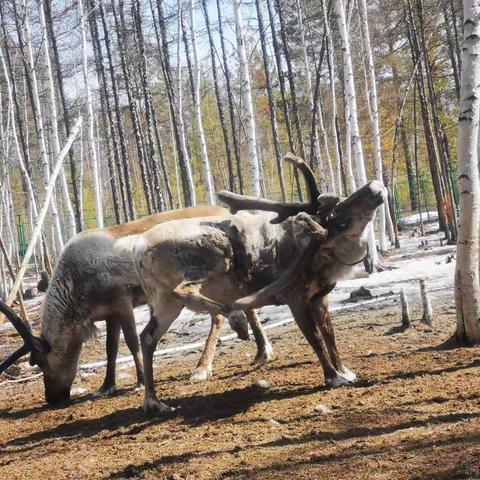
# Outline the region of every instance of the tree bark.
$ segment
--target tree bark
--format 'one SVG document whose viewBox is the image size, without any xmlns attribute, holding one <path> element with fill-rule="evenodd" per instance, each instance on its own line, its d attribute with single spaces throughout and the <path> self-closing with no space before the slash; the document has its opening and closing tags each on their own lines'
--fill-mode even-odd
<svg viewBox="0 0 480 480">
<path fill-rule="evenodd" d="M 480 81 L 480 63 L 478 59 L 478 53 L 480 49 L 480 13 L 477 2 L 470 0 L 464 0 L 464 33 L 460 106 L 457 146 L 458 164 L 458 187 L 460 194 L 459 205 L 460 209 L 459 222 L 455 279 L 455 297 L 457 313 L 457 337 L 460 342 L 479 344 L 480 340 L 480 293 L 479 270 L 479 233 L 480 211 L 480 190 L 478 164 L 478 152 Z"/>
<path fill-rule="evenodd" d="M 43 8 L 43 13 L 45 17 L 47 29 L 47 36 L 44 37 L 50 44 L 52 50 L 56 79 L 62 107 L 64 128 L 66 137 L 70 135 L 70 119 L 68 112 L 65 95 L 63 74 L 60 62 L 57 42 L 53 26 L 53 20 L 51 10 L 51 0 L 42 0 Z M 80 181 L 76 163 L 74 157 L 74 151 L 72 147 L 69 152 L 70 173 L 72 186 L 73 198 L 73 205 L 75 212 L 76 231 L 80 233 L 83 229 L 82 205 Z"/>
<path fill-rule="evenodd" d="M 260 0 L 255 0 L 258 22 L 260 33 L 260 39 L 265 76 L 266 87 L 269 105 L 269 110 L 275 158 L 279 180 L 282 201 L 286 201 L 286 196 L 284 175 L 280 141 L 278 131 L 276 112 L 276 106 L 274 98 L 269 66 L 267 49 L 265 35 L 265 30 L 261 5 L 260 4 Z"/>
<path fill-rule="evenodd" d="M 196 126 L 204 172 L 205 190 L 206 202 L 212 205 L 215 203 L 214 184 L 208 156 L 207 147 L 203 125 L 200 94 L 200 80 L 201 76 L 197 45 L 195 19 L 194 9 L 195 5 L 195 0 L 190 0 L 190 27 L 193 56 L 193 78 L 192 87 Z"/>
<path fill-rule="evenodd" d="M 236 29 L 237 46 L 239 59 L 239 73 L 243 98 L 244 114 L 244 120 L 246 129 L 247 155 L 251 185 L 251 194 L 256 197 L 261 196 L 259 160 L 257 154 L 257 141 L 253 101 L 251 91 L 249 67 L 245 49 L 245 42 L 242 23 L 243 23 L 241 8 L 241 0 L 234 0 L 235 25 Z"/>
</svg>

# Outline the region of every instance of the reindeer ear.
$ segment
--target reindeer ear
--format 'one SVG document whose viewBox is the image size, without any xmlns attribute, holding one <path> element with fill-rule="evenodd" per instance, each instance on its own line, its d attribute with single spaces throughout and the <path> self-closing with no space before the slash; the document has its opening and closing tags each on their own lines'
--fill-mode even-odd
<svg viewBox="0 0 480 480">
<path fill-rule="evenodd" d="M 319 206 L 318 208 L 319 212 L 323 214 L 327 213 L 332 209 L 339 203 L 340 199 L 339 197 L 334 195 L 328 194 L 322 194 L 317 197 L 317 201 Z"/>
</svg>

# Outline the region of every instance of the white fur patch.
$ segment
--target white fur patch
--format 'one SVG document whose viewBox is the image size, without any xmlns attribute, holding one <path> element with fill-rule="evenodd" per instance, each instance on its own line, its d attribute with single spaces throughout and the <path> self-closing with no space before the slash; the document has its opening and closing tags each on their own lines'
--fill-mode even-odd
<svg viewBox="0 0 480 480">
<path fill-rule="evenodd" d="M 147 246 L 145 238 L 142 234 L 132 235 L 120 238 L 114 243 L 113 250 L 121 256 L 128 257 L 136 257 L 142 254 L 145 250 Z"/>
</svg>

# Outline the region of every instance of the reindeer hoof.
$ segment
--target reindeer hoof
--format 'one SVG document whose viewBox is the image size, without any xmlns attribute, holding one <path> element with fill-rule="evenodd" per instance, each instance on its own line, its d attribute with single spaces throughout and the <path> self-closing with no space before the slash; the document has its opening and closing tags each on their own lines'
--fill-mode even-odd
<svg viewBox="0 0 480 480">
<path fill-rule="evenodd" d="M 176 408 L 170 407 L 164 403 L 156 399 L 152 398 L 145 398 L 143 406 L 145 414 L 156 415 L 164 413 L 174 412 Z"/>
<path fill-rule="evenodd" d="M 110 386 L 106 386 L 102 385 L 94 394 L 94 398 L 98 398 L 115 395 L 116 391 L 116 386 L 115 384 Z"/>
<path fill-rule="evenodd" d="M 268 343 L 267 343 L 263 351 L 259 351 L 255 357 L 252 363 L 252 365 L 263 365 L 273 360 L 274 356 L 272 346 Z"/>
<path fill-rule="evenodd" d="M 190 377 L 190 381 L 193 383 L 198 383 L 206 381 L 212 378 L 212 371 L 211 369 L 203 368 L 196 368 Z"/>
<path fill-rule="evenodd" d="M 354 382 L 358 379 L 357 378 L 356 374 L 349 369 L 345 367 L 344 368 L 341 372 L 341 375 L 344 377 L 349 381 L 353 383 Z"/>
<path fill-rule="evenodd" d="M 330 387 L 334 388 L 353 384 L 356 378 L 355 373 L 354 375 L 351 371 L 349 375 L 342 372 L 338 372 L 336 376 L 330 378 L 326 378 L 325 380 L 325 384 Z"/>
</svg>

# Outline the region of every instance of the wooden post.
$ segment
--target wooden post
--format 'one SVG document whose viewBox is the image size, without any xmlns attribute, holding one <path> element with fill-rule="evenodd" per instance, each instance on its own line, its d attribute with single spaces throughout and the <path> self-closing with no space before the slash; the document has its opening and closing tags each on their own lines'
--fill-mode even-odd
<svg viewBox="0 0 480 480">
<path fill-rule="evenodd" d="M 39 213 L 35 227 L 21 265 L 19 269 L 11 291 L 5 303 L 10 306 L 16 296 L 34 249 L 34 246 L 41 233 L 42 228 L 53 193 L 56 181 L 61 169 L 63 161 L 72 145 L 80 130 L 82 119 L 83 118 L 79 117 L 56 161 L 55 166 L 51 174 L 50 180 L 47 186 L 43 205 L 41 210 Z"/>
<path fill-rule="evenodd" d="M 2 237 L 0 235 L 0 248 L 2 252 L 10 275 L 13 281 L 15 281 L 15 274 L 9 257 L 4 244 Z M 22 319 L 26 323 L 28 323 L 28 315 L 26 309 L 21 291 L 19 290 L 17 294 L 18 301 L 19 301 Z"/>
<path fill-rule="evenodd" d="M 402 311 L 402 326 L 405 330 L 406 329 L 410 327 L 410 311 L 409 307 L 408 300 L 403 289 L 401 289 L 400 292 L 400 296 Z"/>
<path fill-rule="evenodd" d="M 425 279 L 420 279 L 420 288 L 422 300 L 423 308 L 424 312 L 421 321 L 427 325 L 431 325 L 433 321 L 433 311 L 429 295 L 428 296 L 426 281 Z"/>
</svg>

